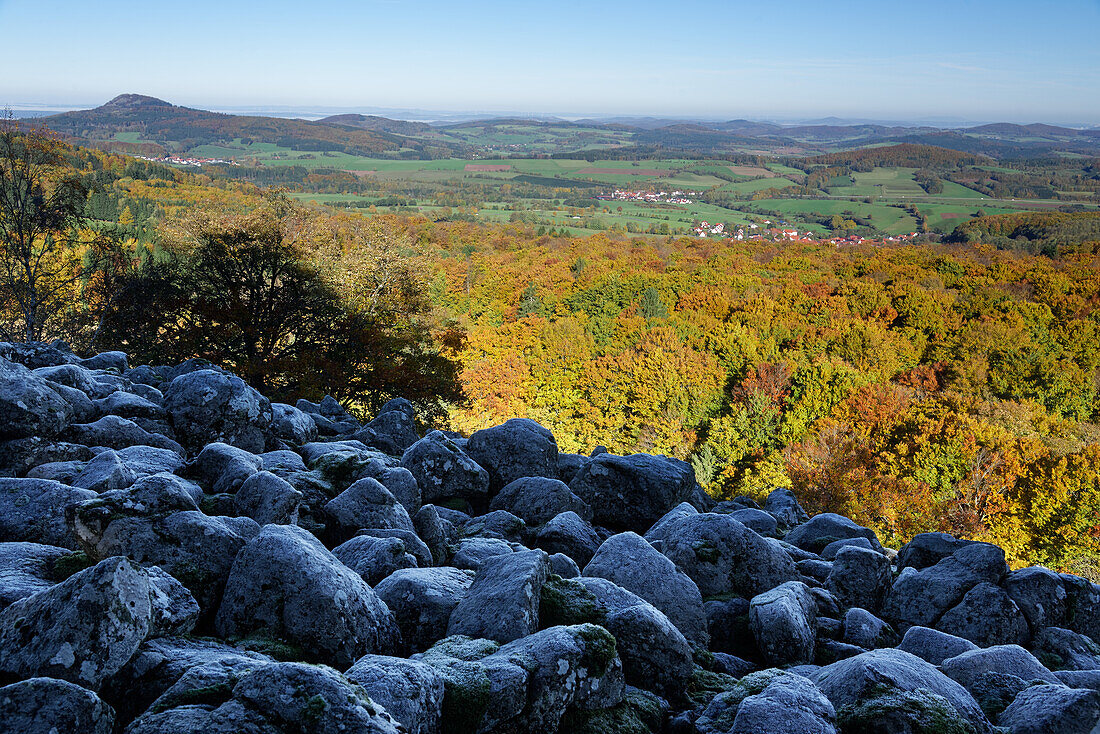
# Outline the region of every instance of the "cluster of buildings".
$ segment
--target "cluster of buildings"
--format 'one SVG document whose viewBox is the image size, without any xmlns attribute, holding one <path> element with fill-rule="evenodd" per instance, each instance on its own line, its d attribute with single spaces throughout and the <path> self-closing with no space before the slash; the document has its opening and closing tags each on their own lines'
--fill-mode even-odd
<svg viewBox="0 0 1100 734">
<path fill-rule="evenodd" d="M 139 155 L 135 158 L 151 162 L 165 164 L 187 166 L 200 167 L 211 164 L 235 165 L 241 165 L 235 161 L 217 158 L 182 157 L 174 155 L 170 155 L 162 157 L 152 157 Z"/>
<path fill-rule="evenodd" d="M 687 197 L 697 196 L 696 192 L 675 191 L 669 192 L 660 191 L 658 192 L 642 190 L 625 190 L 615 189 L 612 193 L 599 195 L 596 199 L 603 200 L 638 201 L 652 203 L 693 204 L 693 199 Z"/>
<path fill-rule="evenodd" d="M 738 241 L 794 242 L 802 243 L 831 244 L 838 247 L 868 244 L 910 242 L 920 235 L 916 232 L 885 237 L 880 240 L 853 234 L 842 237 L 823 237 L 811 231 L 801 231 L 791 227 L 779 226 L 763 227 L 754 223 L 727 229 L 724 223 L 713 224 L 703 221 L 692 227 L 693 233 L 700 238 L 713 237 L 724 237 Z M 765 221 L 764 225 L 772 225 L 771 221 Z"/>
</svg>

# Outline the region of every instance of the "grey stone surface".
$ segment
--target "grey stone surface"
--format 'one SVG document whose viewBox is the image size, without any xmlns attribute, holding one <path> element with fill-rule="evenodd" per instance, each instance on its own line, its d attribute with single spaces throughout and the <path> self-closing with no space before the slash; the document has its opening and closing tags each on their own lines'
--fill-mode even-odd
<svg viewBox="0 0 1100 734">
<path fill-rule="evenodd" d="M 253 453 L 263 452 L 272 418 L 271 402 L 237 377 L 213 369 L 201 369 L 181 375 L 172 380 L 164 391 L 165 406 L 169 419 L 181 442 L 189 449 L 194 450 L 213 442 L 223 442 Z"/>
<path fill-rule="evenodd" d="M 548 555 L 542 550 L 532 550 L 489 557 L 483 562 L 467 592 L 452 612 L 448 626 L 448 635 L 463 635 L 507 642 L 532 634 L 537 628 L 541 588 L 549 573 Z"/>
<path fill-rule="evenodd" d="M 411 472 L 419 486 L 422 502 L 432 503 L 449 498 L 459 498 L 474 502 L 484 502 L 488 500 L 489 486 L 489 476 L 487 471 L 440 431 L 433 431 L 406 449 L 401 458 L 401 466 Z"/>
<path fill-rule="evenodd" d="M 52 480 L 21 478 L 0 478 L 0 537 L 7 541 L 22 541 L 75 549 L 78 545 L 76 538 L 65 516 L 80 503 L 96 497 L 96 493 L 90 490 L 74 488 Z"/>
<path fill-rule="evenodd" d="M 944 614 L 936 625 L 937 629 L 972 641 L 981 647 L 1009 644 L 1025 644 L 1029 638 L 1027 622 L 1016 604 L 1002 588 L 983 581 L 970 589 L 959 603 Z"/>
<path fill-rule="evenodd" d="M 399 643 L 400 634 L 389 610 L 362 578 L 342 564 L 309 533 L 294 526 L 268 525 L 240 551 L 233 563 L 218 612 L 215 626 L 219 634 L 228 638 L 265 633 L 299 646 L 305 659 L 330 662 L 346 668 L 364 654 L 385 654 L 394 651 Z"/>
<path fill-rule="evenodd" d="M 383 707 L 392 717 L 403 725 L 408 734 L 440 734 L 445 685 L 443 677 L 432 667 L 424 663 L 412 660 L 378 655 L 369 655 L 361 658 L 344 674 L 348 680 L 362 687 L 373 701 Z"/>
<path fill-rule="evenodd" d="M 681 503 L 689 500 L 696 486 L 694 472 L 689 464 L 675 459 L 645 454 L 635 454 L 628 456 L 601 454 L 584 465 L 570 483 L 569 488 L 592 508 L 593 522 L 612 528 L 643 533 L 669 511 Z"/>
<path fill-rule="evenodd" d="M 373 586 L 398 570 L 418 567 L 417 559 L 407 551 L 405 541 L 395 537 L 383 538 L 361 535 L 352 538 L 332 550 L 333 555 L 342 563 L 359 575 L 369 584 Z"/>
<path fill-rule="evenodd" d="M 0 688 L 0 734 L 112 734 L 115 719 L 114 710 L 91 691 L 68 681 L 45 677 L 35 677 Z"/>
<path fill-rule="evenodd" d="M 68 425 L 73 416 L 72 406 L 49 386 L 44 378 L 33 373 L 22 365 L 0 358 L 0 439 L 16 439 L 28 437 L 49 437 L 57 435 Z"/>
<path fill-rule="evenodd" d="M 491 496 L 516 479 L 532 476 L 555 478 L 558 452 L 557 443 L 549 430 L 529 419 L 513 418 L 498 426 L 474 432 L 465 447 L 465 453 L 488 472 Z"/>
<path fill-rule="evenodd" d="M 560 553 L 569 557 L 582 567 L 590 561 L 601 545 L 600 538 L 592 526 L 574 512 L 568 511 L 556 516 L 536 530 L 535 545 L 551 554 Z"/>
<path fill-rule="evenodd" d="M 696 584 L 666 557 L 658 552 L 641 537 L 631 532 L 624 532 L 607 539 L 583 570 L 585 576 L 605 578 L 643 598 L 665 614 L 688 639 L 705 646 L 709 637 L 700 593 Z"/>
<path fill-rule="evenodd" d="M 374 590 L 391 611 L 401 632 L 404 643 L 411 652 L 422 652 L 446 636 L 451 615 L 455 608 L 466 595 L 474 579 L 474 573 L 453 568 L 409 568 L 395 571 L 378 583 Z"/>
<path fill-rule="evenodd" d="M 789 556 L 730 515 L 703 513 L 686 515 L 668 526 L 664 532 L 663 553 L 694 581 L 704 596 L 728 594 L 750 597 L 798 578 L 797 570 Z"/>
<path fill-rule="evenodd" d="M 1100 692 L 1045 685 L 1030 687 L 1020 692 L 1015 699 L 999 716 L 998 724 L 1014 734 L 1092 734 L 1100 721 Z"/>
<path fill-rule="evenodd" d="M 117 672 L 131 657 L 150 631 L 152 609 L 148 574 L 129 559 L 116 557 L 73 575 L 60 584 L 15 602 L 0 612 L 0 672 L 24 678 L 43 676 L 65 680 L 96 690 L 107 676 Z"/>
<path fill-rule="evenodd" d="M 813 662 L 816 642 L 817 626 L 816 607 L 807 587 L 800 582 L 788 582 L 756 596 L 751 600 L 749 612 L 750 626 L 757 644 L 765 660 L 772 665 L 795 665 Z"/>
<path fill-rule="evenodd" d="M 958 727 L 970 727 L 979 734 L 991 734 L 991 726 L 975 700 L 966 689 L 920 658 L 896 649 L 885 649 L 866 652 L 821 668 L 813 676 L 814 681 L 839 712 L 847 706 L 853 713 L 851 718 L 859 720 L 858 712 L 861 707 L 868 716 L 878 716 L 881 726 L 891 720 L 899 728 L 886 731 L 921 731 L 912 724 L 924 722 L 927 727 L 927 717 L 930 712 L 946 726 L 952 723 Z M 866 726 L 871 722 L 861 721 Z"/>
<path fill-rule="evenodd" d="M 837 553 L 825 585 L 842 607 L 860 607 L 874 612 L 879 610 L 893 580 L 890 562 L 884 555 L 873 550 L 856 546 L 845 546 Z"/>
<path fill-rule="evenodd" d="M 980 649 L 972 641 L 937 630 L 919 626 L 913 626 L 906 631 L 897 648 L 914 655 L 934 665 L 938 666 L 945 660 L 956 656 L 965 652 Z"/>
<path fill-rule="evenodd" d="M 506 485 L 492 500 L 489 506 L 489 510 L 506 510 L 519 517 L 528 525 L 533 526 L 542 525 L 561 513 L 571 511 L 587 521 L 591 519 L 591 510 L 585 502 L 571 492 L 568 485 L 559 480 L 540 477 L 522 477 Z"/>
</svg>

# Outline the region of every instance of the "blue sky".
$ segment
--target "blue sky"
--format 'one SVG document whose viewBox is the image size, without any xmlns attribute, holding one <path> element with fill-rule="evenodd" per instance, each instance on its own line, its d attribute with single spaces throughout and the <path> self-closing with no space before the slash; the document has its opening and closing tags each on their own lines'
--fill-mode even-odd
<svg viewBox="0 0 1100 734">
<path fill-rule="evenodd" d="M 751 2 L 697 0 L 522 3 L 498 0 L 404 2 L 395 0 L 284 2 L 113 0 L 0 0 L 0 23 L 5 71 L 0 76 L 0 105 L 36 104 L 95 105 L 121 92 L 138 92 L 197 107 L 273 106 L 379 107 L 573 114 L 633 114 L 765 118 L 842 116 L 899 119 L 957 117 L 965 119 L 1100 123 L 1100 0 L 905 2 Z"/>
</svg>

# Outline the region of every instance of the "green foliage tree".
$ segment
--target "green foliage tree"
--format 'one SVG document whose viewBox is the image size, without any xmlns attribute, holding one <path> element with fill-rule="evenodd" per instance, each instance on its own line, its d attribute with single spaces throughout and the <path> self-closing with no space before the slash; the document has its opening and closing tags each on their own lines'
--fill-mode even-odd
<svg viewBox="0 0 1100 734">
<path fill-rule="evenodd" d="M 313 259 L 307 247 L 292 234 L 303 225 L 304 212 L 281 197 L 272 197 L 260 208 L 246 215 L 202 215 L 187 223 L 178 239 L 168 245 L 168 258 L 147 263 L 126 280 L 121 296 L 105 320 L 101 345 L 126 349 L 138 359 L 158 364 L 199 356 L 234 371 L 273 399 L 318 398 L 328 393 L 369 414 L 391 397 L 406 397 L 419 407 L 427 420 L 442 418 L 445 403 L 459 401 L 462 395 L 457 383 L 457 366 L 434 344 L 427 326 L 421 322 L 421 301 L 411 300 L 378 310 L 370 304 L 352 306 Z"/>
</svg>

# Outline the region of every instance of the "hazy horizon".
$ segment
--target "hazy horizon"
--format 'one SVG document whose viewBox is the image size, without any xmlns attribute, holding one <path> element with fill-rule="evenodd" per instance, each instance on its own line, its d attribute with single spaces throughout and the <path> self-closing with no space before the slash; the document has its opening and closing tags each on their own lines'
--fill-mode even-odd
<svg viewBox="0 0 1100 734">
<path fill-rule="evenodd" d="M 5 39 L 17 73 L 0 80 L 0 106 L 94 107 L 121 93 L 149 94 L 185 106 L 226 111 L 265 109 L 345 111 L 374 110 L 452 114 L 660 117 L 794 121 L 832 117 L 905 122 L 956 120 L 961 124 L 997 121 L 1085 125 L 1100 124 L 1100 51 L 1091 39 L 1100 23 L 1100 0 L 1066 0 L 1054 11 L 1037 12 L 1025 2 L 928 3 L 896 8 L 860 1 L 842 7 L 800 0 L 766 8 L 758 4 L 691 0 L 673 5 L 648 1 L 591 6 L 571 1 L 531 9 L 489 0 L 458 6 L 433 1 L 414 5 L 394 0 L 357 3 L 323 0 L 305 9 L 289 1 L 221 3 L 197 0 L 185 7 L 112 0 L 94 4 L 0 0 L 0 26 L 17 30 Z M 84 36 L 89 44 L 56 42 Z"/>
</svg>

